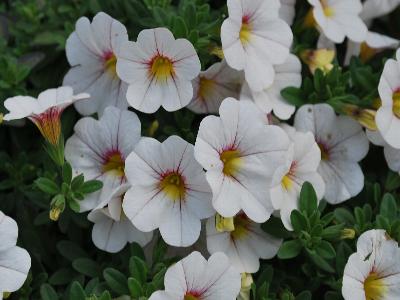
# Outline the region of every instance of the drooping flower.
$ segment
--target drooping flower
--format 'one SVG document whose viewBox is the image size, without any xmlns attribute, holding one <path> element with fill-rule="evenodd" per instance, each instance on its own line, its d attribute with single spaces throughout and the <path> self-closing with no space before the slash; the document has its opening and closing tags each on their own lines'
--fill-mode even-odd
<svg viewBox="0 0 400 300">
<path fill-rule="evenodd" d="M 207 222 L 206 228 L 207 232 L 207 249 L 212 254 L 219 252 L 225 253 L 228 257 L 232 265 L 241 273 L 254 273 L 258 271 L 260 266 L 259 258 L 269 259 L 275 256 L 282 242 L 282 240 L 273 237 L 266 233 L 261 229 L 261 225 L 252 221 L 243 213 L 240 213 L 232 218 L 233 222 L 233 227 L 226 230 L 218 228 L 215 217 L 211 217 Z"/>
<path fill-rule="evenodd" d="M 275 78 L 273 83 L 259 92 L 252 91 L 247 83 L 244 84 L 241 93 L 240 99 L 254 101 L 257 106 L 265 113 L 269 113 L 273 111 L 277 117 L 283 120 L 289 119 L 295 111 L 295 107 L 287 102 L 281 95 L 281 90 L 289 86 L 300 87 L 302 79 L 301 74 L 301 64 L 298 58 L 294 55 L 290 54 L 288 58 L 284 64 L 274 66 L 275 72 Z"/>
<path fill-rule="evenodd" d="M 224 61 L 213 64 L 205 71 L 200 73 L 200 74 L 194 81 L 193 79 L 194 97 L 187 107 L 189 109 L 196 113 L 217 113 L 220 105 L 225 98 L 230 97 L 238 98 L 241 87 L 242 79 L 242 74 L 228 66 L 225 61 Z"/>
<path fill-rule="evenodd" d="M 294 125 L 297 130 L 305 132 L 309 131 L 313 133 L 316 141 L 321 151 L 321 162 L 317 172 L 322 176 L 326 186 L 324 198 L 331 204 L 338 204 L 358 194 L 362 189 L 364 185 L 364 176 L 358 162 L 364 158 L 368 152 L 369 146 L 368 140 L 361 126 L 354 120 L 346 116 L 336 116 L 332 107 L 326 104 L 318 104 L 316 105 L 305 105 L 300 108 L 296 114 Z"/>
<path fill-rule="evenodd" d="M 377 127 L 384 140 L 393 148 L 400 149 L 400 50 L 398 50 L 396 54 L 396 60 L 392 59 L 387 60 L 379 83 L 378 89 L 382 105 L 378 110 L 375 118 Z"/>
<path fill-rule="evenodd" d="M 26 250 L 16 246 L 18 235 L 18 227 L 15 221 L 11 218 L 5 215 L 0 210 L 0 237 L 1 241 L 0 248 L 0 299 L 2 299 L 2 294 L 17 291 L 24 284 L 31 266 L 31 258 Z"/>
<path fill-rule="evenodd" d="M 122 45 L 120 54 L 117 58 L 117 71 L 118 75 L 121 79 L 129 84 L 127 95 L 127 100 L 132 107 L 142 112 L 149 113 L 154 113 L 161 106 L 168 111 L 175 111 L 187 105 L 192 98 L 193 94 L 192 80 L 198 76 L 201 67 L 199 59 L 193 45 L 186 39 L 175 39 L 171 32 L 165 28 L 156 28 L 154 29 L 147 29 L 140 32 L 136 42 L 127 42 Z"/>
<path fill-rule="evenodd" d="M 16 120 L 26 118 L 30 119 L 38 128 L 43 136 L 50 144 L 54 146 L 58 145 L 61 135 L 61 114 L 67 107 L 76 101 L 86 99 L 90 97 L 88 94 L 82 94 L 74 95 L 71 87 L 60 87 L 56 89 L 49 89 L 39 94 L 38 99 L 28 96 L 18 96 L 6 99 L 4 103 L 5 108 L 9 110 L 9 113 L 4 116 L 4 121 Z"/>
<path fill-rule="evenodd" d="M 169 268 L 166 272 L 164 282 L 165 286 L 165 290 L 161 291 L 155 291 L 148 300 L 211 300 L 234 300 L 239 293 L 241 286 L 241 275 L 231 264 L 225 254 L 221 253 L 216 253 L 207 260 L 198 252 L 194 252 Z"/>
<path fill-rule="evenodd" d="M 169 245 L 183 247 L 192 245 L 199 237 L 201 226 L 200 220 L 210 217 L 214 212 L 211 203 L 211 192 L 206 180 L 204 171 L 194 158 L 193 151 L 193 146 L 177 136 L 171 136 L 162 143 L 152 138 L 143 138 L 126 160 L 126 174 L 129 182 L 132 186 L 125 195 L 123 205 L 124 212 L 134 225 L 140 230 L 146 232 L 159 228 L 162 237 Z"/>
<path fill-rule="evenodd" d="M 75 30 L 68 38 L 66 44 L 66 55 L 71 68 L 64 78 L 63 84 L 71 86 L 78 92 L 87 92 L 92 96 L 89 100 L 77 102 L 74 107 L 83 115 L 90 115 L 96 113 L 101 115 L 107 106 L 115 106 L 125 110 L 128 106 L 126 99 L 127 84 L 121 81 L 116 74 L 116 63 L 119 50 L 122 43 L 128 40 L 128 36 L 127 31 L 124 25 L 103 12 L 99 12 L 93 19 L 91 24 L 87 17 L 81 17 L 76 23 Z"/>
<path fill-rule="evenodd" d="M 280 18 L 287 22 L 290 25 L 292 25 L 295 15 L 295 10 L 296 0 L 280 0 L 281 6 L 279 10 L 279 14 Z"/>
<path fill-rule="evenodd" d="M 299 205 L 298 201 L 301 189 L 304 182 L 310 182 L 314 188 L 316 192 L 318 200 L 322 199 L 325 191 L 325 184 L 321 176 L 317 171 L 321 161 L 321 152 L 313 136 L 310 132 L 298 132 L 293 128 L 285 125 L 284 128 L 292 142 L 292 146 L 289 151 L 290 155 L 286 163 L 278 170 L 277 175 L 280 179 L 280 183 L 271 189 L 271 200 L 275 209 L 279 211 L 280 216 L 285 227 L 289 230 L 293 230 L 290 217 L 292 211 L 298 209 Z"/>
<path fill-rule="evenodd" d="M 123 184 L 118 187 L 107 197 L 103 197 L 102 202 L 93 210 L 88 214 L 88 219 L 94 223 L 92 234 L 92 239 L 95 245 L 100 249 L 111 253 L 115 253 L 123 249 L 127 243 L 135 242 L 143 247 L 150 242 L 153 235 L 152 232 L 146 233 L 140 231 L 136 228 L 134 226 L 126 216 L 122 208 L 123 198 L 126 192 L 129 188 L 129 184 Z"/>
<path fill-rule="evenodd" d="M 219 112 L 221 117 L 209 116 L 202 120 L 195 145 L 195 157 L 207 172 L 206 174 L 207 180 L 211 187 L 213 195 L 213 206 L 222 217 L 233 217 L 242 209 L 249 218 L 256 222 L 266 222 L 273 210 L 269 197 L 269 188 L 274 185 L 273 176 L 278 167 L 284 163 L 287 150 L 289 146 L 289 139 L 287 135 L 281 128 L 271 125 L 265 125 L 265 118 L 261 111 L 252 103 L 248 101 L 238 101 L 232 98 L 227 98 L 222 102 Z"/>
<path fill-rule="evenodd" d="M 103 187 L 100 191 L 90 194 L 82 201 L 80 201 L 80 208 L 82 212 L 90 210 L 96 207 L 102 200 L 102 195 L 108 198 L 112 191 L 126 181 L 125 172 L 125 160 L 132 151 L 140 139 L 141 125 L 139 120 L 136 114 L 127 110 L 123 111 L 114 107 L 107 107 L 99 120 L 89 117 L 83 118 L 76 123 L 74 130 L 74 134 L 66 141 L 65 155 L 76 174 L 83 174 L 86 180 L 96 179 L 103 182 Z"/>
<path fill-rule="evenodd" d="M 362 10 L 362 5 L 360 0 L 348 0 L 344 1 L 328 0 L 307 0 L 312 6 L 312 15 L 320 31 L 328 38 L 336 43 L 342 43 L 346 37 L 355 42 L 362 42 L 365 38 L 368 30 L 365 24 L 359 16 Z"/>
<path fill-rule="evenodd" d="M 228 6 L 229 18 L 223 22 L 221 30 L 221 39 L 225 58 L 228 64 L 233 68 L 237 70 L 244 70 L 246 80 L 252 90 L 259 91 L 272 84 L 275 74 L 273 66 L 283 64 L 288 56 L 293 37 L 290 27 L 286 22 L 279 18 L 279 12 L 280 4 L 279 0 L 272 0 L 268 1 L 260 0 L 228 0 L 227 4 Z"/>
<path fill-rule="evenodd" d="M 342 292 L 343 296 L 345 300 L 386 300 L 399 299 L 400 295 L 400 249 L 397 242 L 391 239 L 384 230 L 369 230 L 361 235 L 357 242 L 357 252 L 352 254 L 349 258 L 344 270 Z"/>
</svg>

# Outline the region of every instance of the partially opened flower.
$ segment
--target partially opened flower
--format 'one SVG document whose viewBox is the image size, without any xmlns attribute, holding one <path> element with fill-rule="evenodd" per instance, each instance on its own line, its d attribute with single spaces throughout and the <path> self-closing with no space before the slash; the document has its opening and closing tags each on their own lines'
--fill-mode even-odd
<svg viewBox="0 0 400 300">
<path fill-rule="evenodd" d="M 375 118 L 378 129 L 384 140 L 393 148 L 400 149 L 400 50 L 398 50 L 396 54 L 396 60 L 392 59 L 387 60 L 379 83 L 378 89 L 382 105 L 378 110 Z"/>
<path fill-rule="evenodd" d="M 216 253 L 207 260 L 198 252 L 193 252 L 188 256 L 170 267 L 166 272 L 164 282 L 165 290 L 161 291 L 155 291 L 148 300 L 215 300 L 234 300 L 239 293 L 241 286 L 241 275 L 231 264 L 225 254 L 221 253 Z"/>
<path fill-rule="evenodd" d="M 390 300 L 399 299 L 400 295 L 400 249 L 397 242 L 391 239 L 384 230 L 369 230 L 361 235 L 357 242 L 357 252 L 350 256 L 344 270 L 342 292 L 343 296 L 345 300 Z"/>
<path fill-rule="evenodd" d="M 171 32 L 165 28 L 157 28 L 153 29 L 147 29 L 140 32 L 136 42 L 128 42 L 124 43 L 119 54 L 117 64 L 117 72 L 120 78 L 129 84 L 127 95 L 127 100 L 132 107 L 142 112 L 149 113 L 154 113 L 161 106 L 168 111 L 175 111 L 187 105 L 192 98 L 193 94 L 192 80 L 199 74 L 201 68 L 199 59 L 193 45 L 186 39 L 175 39 Z"/>
<path fill-rule="evenodd" d="M 307 0 L 312 6 L 313 17 L 318 27 L 326 37 L 336 43 L 342 43 L 346 37 L 355 42 L 361 42 L 365 39 L 367 32 L 367 27 L 360 17 L 359 15 L 362 10 L 362 5 L 360 0 L 348 0 L 344 1 L 330 0 Z"/>
<path fill-rule="evenodd" d="M 279 12 L 280 4 L 279 0 L 272 0 L 268 1 L 260 0 L 228 0 L 227 4 L 228 6 L 229 18 L 223 22 L 221 30 L 221 39 L 225 58 L 228 64 L 233 68 L 239 70 L 244 70 L 246 80 L 252 90 L 259 91 L 272 84 L 275 74 L 273 65 L 283 64 L 288 56 L 293 37 L 290 27 L 286 22 L 279 18 Z"/>
<path fill-rule="evenodd" d="M 93 19 L 92 24 L 87 17 L 81 17 L 76 23 L 75 31 L 68 38 L 66 44 L 66 55 L 71 68 L 64 78 L 63 84 L 71 86 L 78 92 L 88 92 L 91 96 L 90 100 L 81 101 L 75 104 L 76 109 L 83 115 L 90 115 L 96 113 L 101 115 L 107 106 L 115 106 L 125 110 L 128 105 L 126 99 L 126 95 L 127 85 L 119 79 L 116 73 L 116 64 L 118 53 L 120 46 L 124 41 L 128 41 L 128 35 L 124 25 L 103 12 L 99 12 Z"/>
<path fill-rule="evenodd" d="M 38 99 L 28 96 L 18 96 L 6 99 L 4 103 L 5 108 L 9 110 L 9 113 L 5 115 L 3 119 L 6 121 L 28 118 L 37 126 L 43 136 L 51 145 L 55 146 L 59 143 L 61 135 L 61 115 L 65 108 L 72 104 L 76 101 L 89 98 L 89 94 L 82 94 L 74 95 L 71 87 L 60 87 L 56 89 L 49 89 L 39 94 Z"/>
<path fill-rule="evenodd" d="M 129 182 L 132 186 L 125 195 L 123 205 L 124 212 L 134 225 L 140 230 L 147 232 L 159 228 L 162 237 L 169 245 L 183 247 L 192 245 L 199 237 L 201 226 L 200 220 L 210 217 L 214 212 L 211 202 L 211 192 L 206 180 L 204 171 L 194 158 L 193 151 L 193 146 L 177 136 L 171 136 L 162 143 L 152 138 L 143 138 L 128 157 L 126 163 L 126 174 Z"/>
<path fill-rule="evenodd" d="M 292 25 L 295 15 L 295 10 L 296 0 L 280 0 L 281 6 L 279 10 L 279 14 L 280 18 L 287 22 L 290 25 Z"/>
<path fill-rule="evenodd" d="M 210 116 L 203 119 L 201 123 L 195 145 L 195 156 L 197 160 L 207 171 L 206 176 L 213 192 L 213 206 L 222 217 L 234 217 L 239 211 L 243 210 L 249 218 L 256 222 L 266 222 L 273 210 L 269 197 L 269 188 L 274 185 L 273 178 L 275 172 L 286 160 L 286 153 L 289 146 L 289 140 L 287 135 L 281 128 L 271 125 L 265 125 L 265 118 L 261 111 L 252 103 L 248 101 L 238 101 L 232 98 L 224 100 L 220 107 L 220 117 Z"/>
<path fill-rule="evenodd" d="M 118 187 L 107 197 L 104 196 L 101 203 L 93 210 L 89 213 L 88 218 L 91 221 L 95 223 L 92 232 L 92 239 L 94 243 L 98 248 L 111 253 L 115 253 L 123 249 L 127 243 L 135 242 L 143 247 L 150 242 L 153 235 L 152 232 L 145 233 L 140 231 L 136 228 L 134 226 L 126 216 L 122 208 L 123 198 L 126 192 L 129 188 L 129 184 L 123 184 Z"/>
<path fill-rule="evenodd" d="M 364 176 L 358 162 L 366 156 L 369 148 L 369 142 L 361 126 L 354 120 L 346 116 L 336 116 L 332 107 L 326 104 L 318 104 L 316 105 L 305 105 L 300 108 L 296 114 L 294 125 L 297 130 L 305 132 L 309 131 L 313 134 L 320 149 L 322 159 L 318 171 L 322 177 L 326 186 L 324 198 L 331 204 L 338 204 L 358 194 L 362 189 L 364 185 Z"/>
<path fill-rule="evenodd" d="M 225 253 L 228 257 L 232 265 L 241 273 L 254 273 L 258 271 L 260 266 L 259 259 L 271 259 L 276 255 L 281 244 L 282 240 L 273 237 L 266 233 L 261 229 L 261 225 L 252 221 L 243 213 L 240 213 L 233 218 L 233 228 L 223 229 L 219 229 L 216 223 L 216 217 L 211 217 L 207 222 L 207 249 L 212 254 L 219 252 Z"/>
<path fill-rule="evenodd" d="M 74 134 L 66 141 L 65 155 L 76 174 L 83 174 L 86 180 L 96 179 L 103 182 L 103 186 L 102 190 L 88 195 L 80 204 L 81 211 L 86 211 L 95 208 L 102 200 L 102 195 L 108 198 L 113 190 L 126 181 L 125 172 L 125 159 L 133 150 L 140 138 L 141 126 L 139 119 L 135 113 L 128 111 L 123 111 L 114 107 L 107 107 L 99 120 L 89 117 L 83 118 L 77 122 L 74 128 Z"/>
<path fill-rule="evenodd" d="M 312 133 L 308 132 L 299 132 L 288 126 L 284 127 L 291 140 L 292 146 L 289 152 L 290 156 L 285 164 L 281 166 L 276 176 L 280 178 L 279 184 L 272 188 L 270 193 L 272 203 L 275 209 L 279 211 L 280 216 L 285 227 L 289 230 L 293 230 L 290 217 L 292 211 L 299 208 L 299 196 L 303 183 L 307 181 L 311 183 L 316 192 L 318 200 L 322 199 L 325 191 L 325 184 L 321 176 L 317 171 L 321 161 L 321 152 L 316 142 Z"/>
<path fill-rule="evenodd" d="M 194 96 L 187 108 L 196 113 L 217 113 L 220 105 L 225 98 L 230 97 L 238 98 L 242 82 L 243 81 L 241 72 L 239 72 L 229 67 L 224 60 L 221 62 L 215 63 L 205 71 L 200 73 L 198 77 L 193 80 Z"/>
<path fill-rule="evenodd" d="M 275 77 L 273 83 L 269 86 L 265 87 L 262 91 L 258 92 L 252 91 L 247 83 L 244 84 L 241 93 L 240 99 L 254 101 L 257 106 L 265 113 L 269 113 L 273 111 L 277 117 L 283 120 L 288 120 L 295 111 L 295 106 L 287 102 L 281 95 L 281 90 L 289 86 L 300 87 L 302 79 L 301 74 L 301 64 L 299 59 L 294 55 L 290 54 L 290 55 L 284 64 L 274 66 L 275 72 Z"/>
<path fill-rule="evenodd" d="M 0 248 L 0 299 L 2 299 L 2 294 L 17 291 L 24 284 L 31 266 L 31 258 L 26 250 L 16 246 L 18 235 L 18 227 L 15 221 L 11 218 L 5 215 L 0 210 L 0 237 L 1 241 Z"/>
</svg>

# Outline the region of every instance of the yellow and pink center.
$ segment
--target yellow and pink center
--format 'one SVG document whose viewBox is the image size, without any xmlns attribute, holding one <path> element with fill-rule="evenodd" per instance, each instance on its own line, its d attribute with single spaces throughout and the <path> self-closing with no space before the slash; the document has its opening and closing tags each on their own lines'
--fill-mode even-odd
<svg viewBox="0 0 400 300">
<path fill-rule="evenodd" d="M 182 300 L 202 300 L 202 293 L 197 291 L 187 291 L 184 296 L 184 299 Z"/>
<path fill-rule="evenodd" d="M 284 189 L 289 190 L 293 187 L 295 173 L 296 171 L 297 162 L 293 161 L 288 172 L 282 179 L 281 184 Z"/>
<path fill-rule="evenodd" d="M 51 107 L 42 113 L 37 115 L 33 115 L 28 118 L 37 126 L 41 133 L 44 138 L 51 144 L 55 146 L 58 145 L 61 135 L 61 115 L 63 111 L 63 108 L 57 107 Z"/>
<path fill-rule="evenodd" d="M 396 117 L 400 119 L 400 88 L 398 88 L 393 92 L 392 101 L 393 99 L 393 103 L 392 107 L 393 113 Z"/>
<path fill-rule="evenodd" d="M 154 79 L 158 82 L 165 82 L 169 79 L 173 78 L 175 76 L 174 61 L 166 56 L 159 54 L 157 54 L 150 60 L 148 64 L 150 78 L 156 78 Z"/>
<path fill-rule="evenodd" d="M 112 51 L 107 51 L 107 52 L 103 54 L 103 59 L 104 69 L 108 72 L 113 76 L 115 76 L 117 75 L 116 71 L 116 67 L 117 59 L 115 55 Z"/>
<path fill-rule="evenodd" d="M 239 34 L 239 38 L 242 44 L 245 45 L 249 43 L 251 38 L 253 27 L 253 26 L 251 22 L 251 16 L 249 15 L 244 15 L 242 18 L 242 22 Z"/>
<path fill-rule="evenodd" d="M 184 201 L 186 193 L 187 187 L 186 189 L 185 179 L 183 175 L 177 170 L 173 170 L 175 171 L 168 171 L 161 175 L 161 177 L 159 183 L 159 188 L 166 194 L 169 199 L 175 202 L 178 201 Z"/>
<path fill-rule="evenodd" d="M 223 173 L 227 176 L 234 177 L 239 171 L 243 163 L 243 159 L 242 159 L 240 151 L 236 148 L 232 146 L 225 148 L 224 150 L 220 152 L 220 159 L 223 164 Z"/>
<path fill-rule="evenodd" d="M 124 170 L 125 166 L 125 160 L 123 156 L 119 150 L 111 150 L 105 153 L 103 160 L 102 171 L 104 173 L 106 173 L 111 174 L 118 177 L 123 178 L 125 178 L 125 174 Z"/>
</svg>

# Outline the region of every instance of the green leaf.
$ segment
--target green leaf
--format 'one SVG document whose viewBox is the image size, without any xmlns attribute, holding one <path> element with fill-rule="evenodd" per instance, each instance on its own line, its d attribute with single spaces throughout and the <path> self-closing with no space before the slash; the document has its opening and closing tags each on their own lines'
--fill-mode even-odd
<svg viewBox="0 0 400 300">
<path fill-rule="evenodd" d="M 132 298 L 136 299 L 143 295 L 143 292 L 142 285 L 137 279 L 133 278 L 128 278 L 128 287 Z"/>
<path fill-rule="evenodd" d="M 78 245 L 71 241 L 68 241 L 64 240 L 66 241 L 61 241 L 57 243 L 57 248 L 60 254 L 66 258 L 71 261 L 73 261 L 78 258 L 83 257 L 88 257 L 88 254 L 81 248 Z"/>
<path fill-rule="evenodd" d="M 35 184 L 39 189 L 45 193 L 52 195 L 55 195 L 59 193 L 59 188 L 57 184 L 53 181 L 49 179 L 44 177 L 41 177 L 36 180 L 35 179 Z"/>
<path fill-rule="evenodd" d="M 81 174 L 77 176 L 72 179 L 71 183 L 71 187 L 72 191 L 74 191 L 79 190 L 81 186 L 82 186 L 84 182 L 84 178 L 83 174 Z"/>
<path fill-rule="evenodd" d="M 294 87 L 288 87 L 281 90 L 281 96 L 285 99 L 291 104 L 297 107 L 299 107 L 304 104 L 304 97 L 301 89 Z"/>
<path fill-rule="evenodd" d="M 95 192 L 99 190 L 103 187 L 103 183 L 101 181 L 97 180 L 91 180 L 84 182 L 78 190 L 81 193 L 85 194 L 89 194 Z"/>
<path fill-rule="evenodd" d="M 75 270 L 84 275 L 93 278 L 98 277 L 100 274 L 100 269 L 96 262 L 88 258 L 78 258 L 73 261 L 72 265 Z"/>
<path fill-rule="evenodd" d="M 86 299 L 86 295 L 82 287 L 79 283 L 75 281 L 75 282 L 72 283 L 70 291 L 70 295 L 69 299 L 72 300 L 84 300 Z"/>
<path fill-rule="evenodd" d="M 129 290 L 127 284 L 127 279 L 124 274 L 115 269 L 111 268 L 108 268 L 104 270 L 103 275 L 105 280 L 110 288 L 115 292 L 120 295 L 129 294 Z"/>
<path fill-rule="evenodd" d="M 41 285 L 40 290 L 41 299 L 44 300 L 55 300 L 59 299 L 59 298 L 56 292 L 52 287 L 52 286 L 46 283 Z"/>
<path fill-rule="evenodd" d="M 310 291 L 304 291 L 302 292 L 296 296 L 295 300 L 310 300 L 312 299 L 312 295 Z"/>
<path fill-rule="evenodd" d="M 309 255 L 309 256 L 316 266 L 317 266 L 323 270 L 330 273 L 334 273 L 335 271 L 331 265 L 322 257 L 314 251 L 306 248 L 306 250 Z"/>
<path fill-rule="evenodd" d="M 290 217 L 291 223 L 295 232 L 308 231 L 307 219 L 304 217 L 302 213 L 297 210 L 293 210 L 291 213 Z"/>
<path fill-rule="evenodd" d="M 76 274 L 76 272 L 69 268 L 62 268 L 53 273 L 53 274 L 49 279 L 49 283 L 53 285 L 65 285 L 69 283 L 70 283 L 72 277 L 73 278 Z"/>
<path fill-rule="evenodd" d="M 331 259 L 335 257 L 336 256 L 336 252 L 332 245 L 329 242 L 325 241 L 321 241 L 321 243 L 317 246 L 316 251 L 320 256 L 326 259 Z"/>
<path fill-rule="evenodd" d="M 62 172 L 63 178 L 63 182 L 69 185 L 71 183 L 72 177 L 72 168 L 69 162 L 66 161 L 63 166 Z"/>
<path fill-rule="evenodd" d="M 389 191 L 393 191 L 399 188 L 400 188 L 400 178 L 399 174 L 392 171 L 389 171 L 386 180 L 385 185 L 385 189 Z"/>
<path fill-rule="evenodd" d="M 381 202 L 380 209 L 380 214 L 385 217 L 389 219 L 391 221 L 395 220 L 397 216 L 397 204 L 395 199 L 393 195 L 388 193 L 386 193 L 383 197 Z"/>
<path fill-rule="evenodd" d="M 290 259 L 295 257 L 299 255 L 302 249 L 302 244 L 300 240 L 294 240 L 290 241 L 285 241 L 281 246 L 278 252 L 278 258 L 283 259 Z"/>
<path fill-rule="evenodd" d="M 310 183 L 309 182 L 305 182 L 302 186 L 301 190 L 300 195 L 299 205 L 300 211 L 306 212 L 309 217 L 314 211 L 318 210 L 318 201 L 317 196 L 314 189 Z"/>
<path fill-rule="evenodd" d="M 338 222 L 343 223 L 349 226 L 353 226 L 355 224 L 355 220 L 351 212 L 345 208 L 336 208 L 334 212 L 335 217 Z"/>
<path fill-rule="evenodd" d="M 139 283 L 144 284 L 147 280 L 147 275 L 148 269 L 146 263 L 141 259 L 137 257 L 131 257 L 129 263 L 129 268 L 131 276 L 136 279 Z"/>
</svg>

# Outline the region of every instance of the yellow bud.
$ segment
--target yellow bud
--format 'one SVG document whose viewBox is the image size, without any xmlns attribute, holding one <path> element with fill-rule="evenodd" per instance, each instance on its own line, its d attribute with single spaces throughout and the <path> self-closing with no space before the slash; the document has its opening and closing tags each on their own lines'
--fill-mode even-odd
<svg viewBox="0 0 400 300">
<path fill-rule="evenodd" d="M 344 230 L 343 228 L 341 235 L 341 239 L 354 239 L 355 237 L 355 230 L 350 228 L 345 228 Z"/>
<path fill-rule="evenodd" d="M 315 50 L 304 50 L 300 55 L 304 63 L 308 65 L 310 70 L 313 75 L 317 69 L 321 69 L 325 74 L 332 70 L 333 66 L 332 62 L 333 62 L 335 56 L 335 52 L 334 50 L 324 49 L 319 49 Z"/>
<path fill-rule="evenodd" d="M 223 48 L 219 47 L 216 46 L 212 48 L 210 52 L 211 54 L 216 56 L 220 58 L 221 60 L 224 59 L 224 54 L 222 49 Z"/>
<path fill-rule="evenodd" d="M 154 120 L 151 124 L 148 130 L 148 133 L 150 137 L 153 137 L 155 133 L 158 129 L 159 128 L 159 124 L 158 120 Z"/>
<path fill-rule="evenodd" d="M 250 292 L 252 283 L 254 282 L 251 274 L 249 273 L 241 273 L 241 289 L 239 295 L 237 299 L 240 300 L 249 300 L 250 298 Z"/>
<path fill-rule="evenodd" d="M 49 217 L 52 221 L 58 221 L 60 215 L 62 211 L 60 208 L 56 207 L 50 210 Z"/>
<path fill-rule="evenodd" d="M 370 130 L 374 131 L 378 130 L 376 125 L 375 120 L 376 111 L 374 110 L 361 108 L 355 105 L 350 104 L 346 104 L 342 106 L 342 110 L 345 114 L 349 116 L 358 122 L 364 127 Z"/>
<path fill-rule="evenodd" d="M 217 213 L 215 217 L 215 222 L 216 230 L 219 232 L 231 232 L 235 230 L 234 219 L 233 217 L 227 218 L 223 217 Z"/>
<path fill-rule="evenodd" d="M 6 299 L 10 297 L 11 293 L 9 292 L 3 292 L 3 299 Z"/>
</svg>

